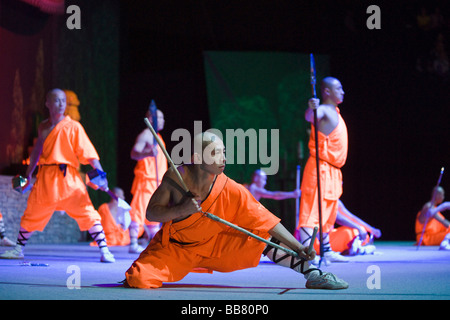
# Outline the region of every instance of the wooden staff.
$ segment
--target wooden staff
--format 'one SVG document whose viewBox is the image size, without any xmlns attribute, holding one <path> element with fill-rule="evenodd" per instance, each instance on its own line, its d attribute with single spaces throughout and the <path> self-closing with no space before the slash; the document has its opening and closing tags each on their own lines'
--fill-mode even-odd
<svg viewBox="0 0 450 320">
<path fill-rule="evenodd" d="M 153 126 L 156 133 L 158 133 L 158 126 L 157 109 L 156 105 L 153 99 L 152 99 L 150 104 L 149 107 L 149 111 L 152 118 Z M 158 167 L 157 154 L 154 156 L 155 160 L 155 170 L 156 176 L 155 174 L 156 180 L 156 184 L 158 188 L 159 184 L 159 178 Z M 156 146 L 156 142 L 154 141 L 153 145 Z"/>
<path fill-rule="evenodd" d="M 297 252 L 274 243 L 268 240 L 258 236 L 249 231 L 234 224 L 218 217 L 208 212 L 202 212 L 205 216 L 215 221 L 219 222 L 228 226 L 258 240 L 283 251 L 294 257 L 302 259 Z M 147 118 L 143 119 L 152 133 L 167 159 L 170 165 L 176 174 L 178 179 L 186 193 L 189 193 L 189 189 L 185 183 L 181 175 L 177 169 L 171 158 L 167 152 L 162 142 L 157 135 Z"/>
<path fill-rule="evenodd" d="M 315 139 L 316 159 L 317 181 L 318 199 L 319 221 L 319 231 L 320 237 L 319 235 L 320 245 L 320 257 L 319 268 L 322 261 L 324 253 L 323 252 L 323 239 L 322 216 L 322 204 L 321 193 L 320 178 L 319 155 L 318 132 L 318 126 L 317 111 L 318 110 L 314 109 L 314 127 Z M 316 74 L 314 58 L 313 54 L 311 52 L 310 57 L 310 62 L 311 82 L 312 94 L 314 98 L 317 98 L 316 89 L 315 87 L 316 83 Z"/>
<path fill-rule="evenodd" d="M 299 222 L 299 201 L 300 199 L 298 197 L 294 200 L 296 201 L 295 204 L 296 222 L 295 227 L 297 227 Z M 300 188 L 300 180 L 301 180 L 300 176 L 301 166 L 299 165 L 297 165 L 296 178 L 296 190 L 299 190 Z"/>
</svg>

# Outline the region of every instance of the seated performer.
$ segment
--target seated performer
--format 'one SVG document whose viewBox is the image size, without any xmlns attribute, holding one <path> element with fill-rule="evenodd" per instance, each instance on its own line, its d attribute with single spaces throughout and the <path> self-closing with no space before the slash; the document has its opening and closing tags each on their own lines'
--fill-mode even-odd
<svg viewBox="0 0 450 320">
<path fill-rule="evenodd" d="M 2 215 L 0 211 L 0 246 L 8 246 L 10 247 L 15 246 L 14 242 L 13 242 L 9 239 L 6 236 L 6 231 Z"/>
<path fill-rule="evenodd" d="M 336 219 L 336 223 L 340 225 L 340 227 L 335 228 L 329 233 L 330 244 L 334 251 L 342 253 L 344 255 L 358 255 L 371 254 L 376 250 L 375 246 L 370 244 L 372 238 L 371 235 L 376 238 L 381 237 L 381 231 L 373 227 L 349 211 L 344 205 L 340 199 L 338 202 L 338 210 Z M 319 251 L 319 242 L 316 238 L 315 245 L 315 249 Z"/>
<path fill-rule="evenodd" d="M 248 189 L 252 194 L 258 202 L 261 198 L 265 198 L 277 200 L 282 200 L 292 198 L 299 198 L 301 194 L 301 190 L 295 190 L 291 192 L 275 191 L 271 191 L 264 189 L 267 181 L 267 174 L 263 170 L 259 169 L 253 173 L 252 179 L 252 183 L 248 187 Z"/>
<path fill-rule="evenodd" d="M 120 221 L 118 221 L 118 203 L 115 199 L 111 197 L 111 199 L 108 203 L 104 203 L 97 209 L 101 217 L 101 222 L 103 226 L 105 234 L 106 240 L 109 246 L 125 246 L 130 244 L 130 240 L 129 233 L 128 229 L 124 229 L 120 224 Z M 124 192 L 121 188 L 116 187 L 111 190 L 119 199 L 125 199 Z M 95 241 L 90 244 L 96 246 L 97 244 Z"/>
<path fill-rule="evenodd" d="M 81 231 L 88 231 L 100 248 L 101 255 L 100 262 L 115 262 L 114 258 L 107 246 L 100 216 L 93 206 L 88 194 L 86 187 L 81 178 L 77 169 L 79 163 L 89 164 L 95 169 L 103 170 L 97 153 L 81 124 L 64 115 L 66 107 L 66 95 L 61 89 L 53 89 L 47 93 L 45 106 L 49 109 L 50 118 L 41 122 L 38 131 L 38 138 L 31 154 L 30 163 L 27 169 L 26 176 L 29 182 L 38 162 L 39 170 L 36 181 L 29 196 L 26 209 L 21 219 L 19 232 L 15 248 L 0 255 L 4 259 L 24 259 L 23 249 L 34 231 L 43 231 L 54 211 L 60 210 L 64 211 L 71 217 L 76 220 Z M 107 184 L 102 189 L 107 188 Z"/>
<path fill-rule="evenodd" d="M 287 231 L 278 218 L 271 213 L 255 199 L 245 187 L 229 178 L 223 173 L 225 166 L 224 146 L 222 140 L 216 135 L 207 132 L 194 136 L 194 145 L 201 145 L 202 155 L 195 152 L 192 156 L 192 164 L 186 164 L 177 168 L 190 192 L 186 193 L 172 167 L 164 175 L 162 182 L 150 200 L 147 210 L 147 218 L 151 221 L 162 222 L 163 226 L 139 257 L 126 272 L 126 286 L 136 288 L 157 288 L 162 286 L 163 282 L 174 282 L 183 279 L 187 274 L 200 268 L 209 271 L 228 272 L 258 266 L 262 252 L 278 264 L 289 267 L 305 276 L 307 288 L 328 289 L 343 289 L 348 287 L 347 283 L 333 275 L 311 267 L 307 261 L 315 257 L 314 249 L 309 255 L 307 248 L 302 245 Z M 297 252 L 302 259 L 295 258 L 285 253 L 230 227 L 206 217 L 203 210 L 248 230 L 266 239 L 271 236 L 285 246 Z"/>
<path fill-rule="evenodd" d="M 439 250 L 450 250 L 450 221 L 446 219 L 442 214 L 441 211 L 450 210 L 450 202 L 443 202 L 445 195 L 444 189 L 440 186 L 434 188 L 432 192 L 435 193 L 435 205 L 431 207 L 431 201 L 424 204 L 421 211 L 417 213 L 415 226 L 416 238 L 417 243 L 419 243 L 425 223 L 426 223 L 425 231 L 423 236 L 422 245 L 429 246 L 440 246 Z"/>
</svg>

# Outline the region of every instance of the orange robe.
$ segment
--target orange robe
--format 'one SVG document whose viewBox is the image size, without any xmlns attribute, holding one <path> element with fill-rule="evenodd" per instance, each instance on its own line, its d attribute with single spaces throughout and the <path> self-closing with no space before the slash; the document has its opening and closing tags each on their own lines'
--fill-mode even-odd
<svg viewBox="0 0 450 320">
<path fill-rule="evenodd" d="M 444 238 L 450 231 L 450 227 L 447 228 L 434 218 L 428 220 L 425 230 L 422 242 L 422 245 L 435 246 L 440 245 Z M 421 212 L 419 211 L 416 217 L 415 228 L 416 236 L 416 240 L 419 244 L 420 239 L 423 229 L 424 224 L 419 222 L 418 218 Z M 444 220 L 444 216 L 439 212 L 436 214 Z"/>
<path fill-rule="evenodd" d="M 321 188 L 322 220 L 323 233 L 328 233 L 333 229 L 336 218 L 338 206 L 338 200 L 342 193 L 342 174 L 340 169 L 346 162 L 348 147 L 348 141 L 347 128 L 338 108 L 336 108 L 339 118 L 338 126 L 327 136 L 318 131 L 319 150 L 320 184 Z M 300 204 L 299 222 L 297 228 L 304 227 L 313 228 L 319 225 L 318 194 L 317 189 L 317 182 L 315 136 L 314 126 L 312 124 L 309 145 L 310 156 L 305 167 L 301 186 L 302 194 Z"/>
<path fill-rule="evenodd" d="M 167 160 L 158 144 L 157 148 L 158 152 L 155 162 L 155 157 L 147 157 L 138 161 L 134 170 L 135 177 L 132 186 L 131 191 L 133 198 L 130 204 L 131 207 L 130 214 L 132 221 L 138 222 L 141 227 L 146 220 L 146 210 L 150 199 L 152 195 L 157 188 L 168 168 Z M 145 224 L 154 225 L 160 225 L 156 222 L 148 222 Z M 165 147 L 165 144 L 160 135 L 158 135 Z"/>
<path fill-rule="evenodd" d="M 39 169 L 35 183 L 28 198 L 27 207 L 21 220 L 21 227 L 28 231 L 43 231 L 54 211 L 64 211 L 77 221 L 81 231 L 89 230 L 96 222 L 102 219 L 93 206 L 88 194 L 86 187 L 81 178 L 77 169 L 79 163 L 89 164 L 89 159 L 99 159 L 98 155 L 81 124 L 67 116 L 56 125 L 44 141 L 42 153 L 39 159 Z M 65 170 L 59 165 L 68 165 Z"/>
<path fill-rule="evenodd" d="M 109 247 L 114 246 L 122 246 L 129 245 L 130 243 L 129 231 L 124 229 L 118 225 L 110 211 L 108 203 L 104 203 L 98 208 L 98 212 L 101 217 L 101 221 L 104 231 L 107 243 Z M 91 241 L 91 246 L 97 246 L 97 244 L 94 240 L 92 243 Z"/>
<path fill-rule="evenodd" d="M 350 248 L 351 243 L 355 237 L 359 235 L 359 231 L 353 228 L 345 226 L 340 226 L 340 227 L 332 229 L 329 235 L 330 245 L 334 252 L 342 252 Z M 373 230 L 366 227 L 360 224 L 355 220 L 351 217 L 346 214 L 340 207 L 338 207 L 339 213 L 346 216 L 346 217 L 362 227 L 369 233 L 373 233 Z M 320 244 L 318 239 L 316 238 L 314 245 L 314 249 L 315 249 L 317 253 L 320 253 Z M 368 234 L 366 238 L 362 243 L 362 245 L 366 245 L 370 240 L 370 236 Z"/>
<path fill-rule="evenodd" d="M 126 273 L 127 284 L 131 287 L 144 288 L 156 288 L 161 286 L 163 282 L 173 282 L 178 281 L 197 268 L 202 268 L 210 271 L 228 272 L 257 266 L 266 244 L 231 228 L 223 224 L 212 220 L 200 213 L 196 213 L 181 221 L 165 223 L 136 261 L 131 266 Z M 264 238 L 269 238 L 269 230 L 279 223 L 280 219 L 275 216 L 256 200 L 245 187 L 228 178 L 225 174 L 219 174 L 209 195 L 201 204 L 202 209 L 252 232 Z"/>
</svg>

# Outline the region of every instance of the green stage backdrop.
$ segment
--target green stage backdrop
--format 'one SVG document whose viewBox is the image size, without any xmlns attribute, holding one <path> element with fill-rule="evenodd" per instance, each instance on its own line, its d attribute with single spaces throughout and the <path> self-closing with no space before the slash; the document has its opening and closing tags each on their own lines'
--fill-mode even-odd
<svg viewBox="0 0 450 320">
<path fill-rule="evenodd" d="M 251 182 L 251 175 L 256 169 L 263 168 L 273 171 L 275 160 L 279 165 L 277 173 L 268 177 L 267 189 L 289 191 L 295 189 L 296 167 L 299 163 L 302 169 L 309 155 L 307 145 L 310 127 L 304 118 L 307 102 L 311 95 L 309 54 L 270 52 L 229 52 L 205 51 L 204 56 L 205 71 L 211 126 L 222 133 L 227 151 L 228 163 L 225 173 L 234 180 L 243 184 Z M 292 231 L 295 223 L 295 203 L 293 199 L 282 201 L 264 200 L 260 201 L 275 214 L 282 218 L 283 222 Z M 324 55 L 315 55 L 318 82 L 317 90 L 319 94 L 320 80 L 329 73 L 329 57 Z M 227 141 L 227 129 L 234 129 L 235 135 L 239 127 L 244 133 L 257 132 L 257 146 L 253 138 L 246 138 L 244 144 L 233 137 L 234 143 Z M 260 140 L 266 137 L 261 129 L 267 129 L 267 153 L 270 163 L 259 155 L 263 150 L 259 147 Z M 250 150 L 257 153 L 255 163 L 251 163 Z M 238 159 L 238 155 L 242 155 L 245 149 L 245 159 Z M 278 151 L 274 148 L 278 140 Z M 229 150 L 229 146 L 234 146 L 233 150 Z"/>
</svg>

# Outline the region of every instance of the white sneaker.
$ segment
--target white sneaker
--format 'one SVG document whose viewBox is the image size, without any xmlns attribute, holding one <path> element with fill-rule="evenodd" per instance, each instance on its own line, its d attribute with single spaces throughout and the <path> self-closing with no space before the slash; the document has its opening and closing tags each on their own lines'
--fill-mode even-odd
<svg viewBox="0 0 450 320">
<path fill-rule="evenodd" d="M 442 241 L 440 245 L 439 250 L 449 251 L 450 249 L 450 234 L 447 234 L 443 241 Z"/>
<path fill-rule="evenodd" d="M 141 246 L 137 243 L 132 243 L 134 244 L 130 244 L 129 249 L 129 253 L 138 253 L 140 254 L 145 248 Z"/>
<path fill-rule="evenodd" d="M 342 256 L 340 253 L 332 251 L 326 251 L 328 252 L 324 252 L 324 258 L 329 262 L 349 262 L 349 258 Z"/>
<path fill-rule="evenodd" d="M 102 251 L 104 250 L 101 251 L 101 256 L 100 261 L 104 263 L 114 263 L 115 261 L 115 259 L 112 253 L 109 250 L 105 251 L 107 250 Z"/>
<path fill-rule="evenodd" d="M 0 255 L 0 259 L 24 259 L 23 248 L 20 246 L 16 245 L 16 246 L 14 249 L 7 251 Z"/>
<path fill-rule="evenodd" d="M 0 240 L 0 246 L 14 247 L 17 244 L 15 243 L 6 237 L 4 237 L 4 238 Z"/>
<path fill-rule="evenodd" d="M 332 273 L 324 272 L 318 269 L 317 269 L 309 273 L 306 284 L 306 288 L 311 289 L 324 289 L 331 290 L 348 289 L 348 284 L 345 280 L 340 279 L 333 274 Z"/>
<path fill-rule="evenodd" d="M 371 255 L 375 253 L 376 249 L 375 245 L 369 244 L 368 245 L 362 246 L 359 253 L 361 255 Z"/>
</svg>

